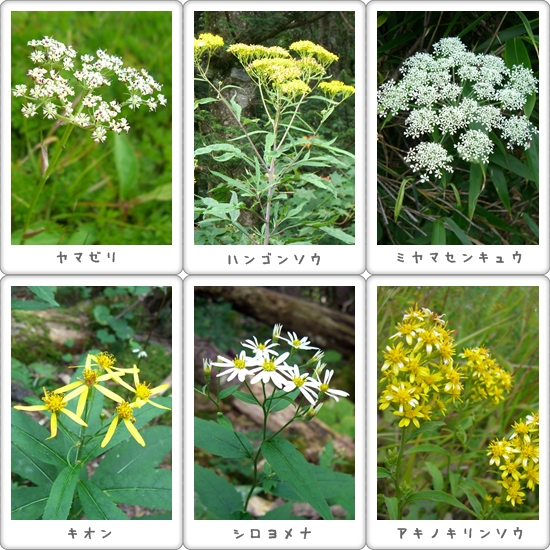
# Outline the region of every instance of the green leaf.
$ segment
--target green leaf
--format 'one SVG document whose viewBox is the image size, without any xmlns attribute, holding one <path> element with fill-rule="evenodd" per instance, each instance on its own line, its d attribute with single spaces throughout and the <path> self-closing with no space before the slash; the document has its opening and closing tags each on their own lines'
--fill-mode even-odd
<svg viewBox="0 0 550 550">
<path fill-rule="evenodd" d="M 394 221 L 397 222 L 400 213 L 402 208 L 402 204 L 404 199 L 404 195 L 406 186 L 410 178 L 404 178 L 400 186 L 398 193 L 395 207 L 394 212 Z"/>
<path fill-rule="evenodd" d="M 235 391 L 237 392 L 234 392 L 233 396 L 242 401 L 246 403 L 258 405 L 258 401 L 252 396 L 248 393 L 239 391 Z"/>
<path fill-rule="evenodd" d="M 526 151 L 526 157 L 527 165 L 529 169 L 533 176 L 533 179 L 538 189 L 539 185 L 539 139 L 538 135 L 533 135 L 530 146 Z"/>
<path fill-rule="evenodd" d="M 537 225 L 534 221 L 528 214 L 524 212 L 522 215 L 523 219 L 525 220 L 529 227 L 533 232 L 536 236 L 538 239 L 539 235 L 539 229 Z"/>
<path fill-rule="evenodd" d="M 250 458 L 253 454 L 253 449 L 251 444 L 244 434 L 231 431 L 212 421 L 208 421 L 195 417 L 194 420 L 194 445 L 205 450 L 210 453 L 227 458 Z"/>
<path fill-rule="evenodd" d="M 36 458 L 33 453 L 19 448 L 16 444 L 12 442 L 11 451 L 11 471 L 32 482 L 37 485 L 51 486 L 60 471 L 49 464 L 42 462 Z"/>
<path fill-rule="evenodd" d="M 263 455 L 270 464 L 281 480 L 288 482 L 302 499 L 310 504 L 325 520 L 334 519 L 328 505 L 324 499 L 320 490 L 317 482 L 309 469 L 307 461 L 301 453 L 289 442 L 280 438 L 275 438 L 263 442 L 261 447 Z"/>
<path fill-rule="evenodd" d="M 436 219 L 433 223 L 432 235 L 431 244 L 434 245 L 446 245 L 446 234 L 443 219 Z"/>
<path fill-rule="evenodd" d="M 269 412 L 277 412 L 283 410 L 293 403 L 296 398 L 300 393 L 299 387 L 290 392 L 285 392 L 283 389 L 282 392 L 278 392 L 274 395 L 274 399 L 270 403 Z M 280 398 L 275 396 L 280 395 Z"/>
<path fill-rule="evenodd" d="M 518 11 L 517 10 L 517 15 L 519 16 L 522 21 L 527 32 L 531 40 L 531 42 L 534 47 L 537 54 L 538 56 L 538 36 L 536 41 L 535 37 L 531 26 L 527 18 L 522 12 Z"/>
<path fill-rule="evenodd" d="M 103 325 L 107 325 L 109 321 L 112 316 L 109 307 L 103 305 L 99 305 L 94 307 L 93 311 L 94 317 L 99 324 Z"/>
<path fill-rule="evenodd" d="M 230 98 L 230 103 L 236 116 L 238 121 L 240 122 L 241 118 L 242 106 L 235 101 L 235 97 L 237 96 L 237 92 L 235 92 L 235 93 L 231 99 Z"/>
<path fill-rule="evenodd" d="M 204 506 L 221 519 L 228 519 L 233 513 L 241 510 L 243 506 L 243 501 L 241 496 L 237 490 L 224 478 L 219 476 L 212 471 L 195 464 L 194 467 L 194 489 L 198 494 Z"/>
<path fill-rule="evenodd" d="M 398 499 L 395 497 L 388 497 L 386 496 L 384 497 L 390 520 L 398 520 Z"/>
<path fill-rule="evenodd" d="M 511 171 L 522 178 L 535 182 L 535 178 L 531 172 L 523 163 L 513 156 L 509 154 L 507 154 L 504 156 L 499 153 L 494 152 L 489 158 L 491 162 L 496 164 Z"/>
<path fill-rule="evenodd" d="M 443 481 L 443 477 L 441 472 L 437 466 L 434 463 L 426 461 L 425 464 L 426 468 L 432 477 L 433 482 L 433 486 L 436 491 L 442 491 L 444 482 Z"/>
<path fill-rule="evenodd" d="M 482 510 L 482 505 L 474 494 L 461 482 L 459 485 L 462 490 L 468 499 L 468 500 L 474 511 L 476 516 L 480 514 Z"/>
<path fill-rule="evenodd" d="M 127 520 L 129 519 L 124 512 L 115 505 L 111 499 L 107 497 L 103 491 L 96 485 L 90 481 L 83 480 L 79 480 L 78 485 L 78 495 L 85 514 L 87 519 L 92 520 Z"/>
<path fill-rule="evenodd" d="M 436 445 L 430 444 L 420 444 L 422 445 L 417 445 L 406 450 L 403 454 L 409 454 L 422 452 L 435 453 L 440 453 L 449 456 L 449 452 L 442 447 Z"/>
<path fill-rule="evenodd" d="M 484 487 L 479 483 L 473 479 L 465 478 L 466 479 L 462 479 L 461 484 L 465 485 L 477 491 L 480 496 L 481 496 L 484 500 L 487 495 L 488 494 Z"/>
<path fill-rule="evenodd" d="M 266 514 L 257 518 L 259 520 L 291 520 L 306 519 L 292 515 L 292 503 L 287 503 L 267 512 Z"/>
<path fill-rule="evenodd" d="M 237 383 L 236 385 L 230 386 L 222 390 L 219 394 L 219 399 L 222 400 L 230 396 L 238 390 L 239 386 Z"/>
<path fill-rule="evenodd" d="M 406 503 L 408 504 L 415 501 L 423 501 L 442 502 L 447 504 L 461 509 L 466 511 L 475 516 L 472 510 L 467 507 L 450 494 L 440 491 L 431 491 L 427 490 L 418 492 L 411 495 L 407 498 Z"/>
<path fill-rule="evenodd" d="M 82 463 L 76 465 L 69 465 L 63 469 L 54 482 L 44 511 L 43 520 L 67 520 L 71 508 L 76 487 L 81 471 Z"/>
<path fill-rule="evenodd" d="M 472 219 L 476 208 L 477 202 L 481 189 L 483 174 L 482 166 L 477 163 L 470 163 L 470 180 L 468 200 L 468 215 L 470 220 Z"/>
<path fill-rule="evenodd" d="M 19 300 L 11 299 L 11 310 L 28 311 L 35 311 L 47 309 L 51 307 L 48 303 L 31 300 Z"/>
<path fill-rule="evenodd" d="M 218 412 L 217 415 L 217 420 L 218 424 L 227 429 L 234 431 L 234 428 L 230 420 L 220 412 Z"/>
<path fill-rule="evenodd" d="M 331 182 L 326 180 L 315 174 L 311 173 L 305 173 L 300 175 L 300 178 L 304 181 L 310 183 L 316 187 L 326 190 L 332 193 L 335 199 L 337 199 L 337 194 L 336 190 Z"/>
<path fill-rule="evenodd" d="M 45 440 L 51 436 L 49 432 L 28 415 L 16 410 L 12 410 L 12 426 L 11 439 L 13 444 L 30 459 L 38 459 L 54 466 L 63 467 L 68 466 L 64 455 L 65 453 L 61 441 L 57 440 Z"/>
<path fill-rule="evenodd" d="M 37 286 L 29 286 L 28 288 L 40 299 L 47 303 L 53 307 L 59 307 L 59 303 L 54 299 L 54 294 L 57 288 L 58 287 L 44 286 L 43 287 Z"/>
<path fill-rule="evenodd" d="M 459 226 L 450 218 L 446 217 L 441 218 L 446 222 L 449 227 L 458 238 L 464 245 L 469 245 L 473 244 L 472 242 Z"/>
<path fill-rule="evenodd" d="M 355 240 L 354 236 L 349 235 L 341 229 L 329 226 L 320 227 L 320 229 L 331 236 L 347 244 L 351 245 L 355 244 Z"/>
<path fill-rule="evenodd" d="M 123 200 L 128 197 L 132 188 L 136 187 L 138 172 L 138 162 L 136 154 L 127 136 L 122 134 L 114 134 L 114 153 L 115 165 L 119 181 L 119 200 Z"/>
<path fill-rule="evenodd" d="M 381 467 L 377 467 L 377 478 L 379 479 L 391 477 L 391 473 L 385 468 Z"/>
<path fill-rule="evenodd" d="M 492 178 L 492 180 L 498 195 L 503 204 L 506 208 L 511 215 L 511 208 L 507 184 L 506 179 L 504 173 L 501 168 L 493 164 L 491 164 L 489 168 Z"/>
<path fill-rule="evenodd" d="M 511 38 L 506 41 L 504 53 L 506 66 L 511 70 L 514 65 L 522 65 L 528 68 L 531 68 L 530 58 L 526 48 L 521 38 Z"/>
<path fill-rule="evenodd" d="M 19 487 L 11 490 L 11 520 L 38 520 L 42 515 L 46 505 L 51 487 Z"/>
<path fill-rule="evenodd" d="M 140 195 L 134 198 L 133 202 L 137 204 L 143 203 L 156 200 L 161 201 L 172 201 L 172 183 L 160 185 L 151 191 Z"/>
</svg>

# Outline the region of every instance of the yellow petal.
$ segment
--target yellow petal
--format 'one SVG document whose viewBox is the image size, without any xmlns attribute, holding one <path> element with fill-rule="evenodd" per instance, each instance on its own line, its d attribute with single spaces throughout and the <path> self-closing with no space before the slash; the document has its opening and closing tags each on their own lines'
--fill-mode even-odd
<svg viewBox="0 0 550 550">
<path fill-rule="evenodd" d="M 64 393 L 67 391 L 71 390 L 80 386 L 84 384 L 84 382 L 82 381 L 77 381 L 56 389 L 53 393 Z"/>
<path fill-rule="evenodd" d="M 44 405 L 21 406 L 20 406 L 14 406 L 14 408 L 18 410 L 33 411 L 46 410 L 46 406 Z"/>
<path fill-rule="evenodd" d="M 163 384 L 151 390 L 151 395 L 156 395 L 154 394 L 160 393 L 164 391 L 168 388 L 169 388 L 169 384 Z"/>
<path fill-rule="evenodd" d="M 67 395 L 65 396 L 64 401 L 68 401 L 81 394 L 87 390 L 87 386 L 83 383 L 80 387 L 71 392 Z"/>
<path fill-rule="evenodd" d="M 74 413 L 68 409 L 64 408 L 60 410 L 62 412 L 74 421 L 80 425 L 87 427 L 87 424 L 79 417 Z"/>
<path fill-rule="evenodd" d="M 139 380 L 138 373 L 139 371 L 134 370 L 134 382 L 135 386 L 137 387 L 140 382 Z M 136 368 L 136 365 L 134 365 L 134 369 Z"/>
<path fill-rule="evenodd" d="M 79 399 L 77 406 L 76 414 L 78 417 L 82 417 L 82 414 L 84 410 L 88 393 L 88 388 L 89 387 L 85 386 L 85 391 L 82 392 Z"/>
<path fill-rule="evenodd" d="M 133 388 L 123 380 L 117 377 L 113 376 L 113 379 L 122 386 L 131 391 L 135 393 L 136 390 Z"/>
<path fill-rule="evenodd" d="M 115 401 L 121 404 L 124 400 L 119 396 L 115 393 L 108 389 L 99 385 L 100 384 L 95 384 L 94 387 L 95 388 L 106 396 Z"/>
<path fill-rule="evenodd" d="M 52 434 L 47 440 L 54 438 L 57 434 L 57 419 L 56 414 L 57 413 L 53 412 L 51 418 L 51 434 Z"/>
<path fill-rule="evenodd" d="M 130 433 L 139 444 L 143 446 L 146 446 L 146 444 L 142 437 L 131 421 L 124 419 L 124 422 L 127 428 Z"/>
<path fill-rule="evenodd" d="M 158 408 L 169 410 L 171 410 L 170 408 L 160 405 L 156 403 L 152 400 L 149 399 L 147 402 L 152 405 Z"/>
<path fill-rule="evenodd" d="M 116 414 L 106 434 L 104 439 L 101 444 L 101 448 L 103 448 L 108 444 L 112 437 L 116 429 L 118 422 L 119 418 Z"/>
</svg>

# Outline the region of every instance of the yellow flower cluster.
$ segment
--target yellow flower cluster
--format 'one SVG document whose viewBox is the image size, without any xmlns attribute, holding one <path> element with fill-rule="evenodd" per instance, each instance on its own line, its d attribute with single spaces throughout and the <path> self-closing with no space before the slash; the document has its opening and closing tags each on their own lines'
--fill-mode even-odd
<svg viewBox="0 0 550 550">
<path fill-rule="evenodd" d="M 445 402 L 459 400 L 463 389 L 461 381 L 463 376 L 453 363 L 455 348 L 452 332 L 447 329 L 447 323 L 442 316 L 425 308 L 414 306 L 405 313 L 402 320 L 396 327 L 397 332 L 389 339 L 398 341 L 383 351 L 384 361 L 382 368 L 383 377 L 381 381 L 387 383 L 380 399 L 380 409 L 384 410 L 391 406 L 394 410 L 393 414 L 400 417 L 399 427 L 408 427 L 411 422 L 418 428 L 421 421 L 430 421 L 434 413 L 446 414 Z"/>
<path fill-rule="evenodd" d="M 512 425 L 514 432 L 509 439 L 495 439 L 488 445 L 487 454 L 490 458 L 490 465 L 495 464 L 502 472 L 502 480 L 497 482 L 505 489 L 507 503 L 511 502 L 512 506 L 522 504 L 525 496 L 524 488 L 535 491 L 535 486 L 539 484 L 539 411 L 527 416 L 524 423 L 522 419 Z M 521 484 L 525 482 L 525 488 Z M 501 458 L 504 463 L 501 465 Z"/>
<path fill-rule="evenodd" d="M 289 52 L 285 49 L 279 46 L 267 47 L 260 45 L 251 45 L 238 43 L 230 46 L 227 51 L 234 54 L 242 65 L 247 65 L 255 59 L 270 58 L 287 58 L 291 57 Z"/>
<path fill-rule="evenodd" d="M 504 392 L 509 393 L 513 385 L 513 379 L 511 374 L 499 366 L 495 359 L 491 358 L 490 351 L 483 347 L 465 349 L 460 356 L 467 361 L 465 369 L 474 382 L 471 389 L 472 390 L 471 399 L 475 402 L 480 401 L 489 400 L 496 404 L 505 399 Z"/>
<path fill-rule="evenodd" d="M 150 397 L 167 389 L 168 383 L 151 389 L 148 384 L 139 381 L 139 370 L 135 365 L 129 369 L 114 367 L 116 360 L 112 353 L 102 352 L 96 355 L 88 354 L 85 366 L 68 368 L 83 368 L 82 376 L 76 381 L 50 392 L 44 388 L 44 395 L 42 399 L 46 405 L 15 406 L 14 409 L 29 411 L 42 411 L 46 410 L 51 412 L 51 439 L 57 435 L 57 414 L 61 412 L 81 426 L 87 427 L 87 423 L 82 418 L 88 397 L 92 390 L 96 390 L 117 403 L 116 412 L 109 428 L 100 446 L 105 447 L 113 436 L 119 420 L 123 420 L 129 432 L 140 445 L 145 446 L 145 442 L 134 425 L 133 409 L 140 408 L 147 403 L 159 408 L 170 410 L 154 402 Z M 116 393 L 99 384 L 108 380 L 112 380 L 135 394 L 135 400 L 131 403 L 126 401 Z M 66 408 L 68 401 L 78 396 L 79 398 L 75 413 Z M 121 378 L 129 373 L 134 375 L 134 388 Z"/>
<path fill-rule="evenodd" d="M 332 98 L 341 93 L 344 99 L 348 98 L 355 93 L 355 89 L 353 86 L 347 85 L 340 81 L 335 80 L 328 82 L 320 82 L 319 87 L 324 93 Z"/>
<path fill-rule="evenodd" d="M 198 39 L 194 37 L 194 55 L 195 63 L 200 63 L 200 60 L 203 54 L 206 53 L 210 56 L 218 49 L 224 45 L 224 41 L 222 37 L 208 33 L 203 33 L 205 34 L 200 34 Z"/>
<path fill-rule="evenodd" d="M 330 52 L 321 46 L 306 40 L 305 40 L 295 42 L 290 45 L 289 49 L 298 53 L 302 57 L 312 57 L 318 60 L 325 68 L 340 58 L 338 56 Z"/>
</svg>

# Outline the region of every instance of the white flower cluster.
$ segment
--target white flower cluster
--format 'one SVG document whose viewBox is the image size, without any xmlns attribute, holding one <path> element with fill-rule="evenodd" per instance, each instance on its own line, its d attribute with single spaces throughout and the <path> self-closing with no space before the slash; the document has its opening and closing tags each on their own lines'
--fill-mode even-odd
<svg viewBox="0 0 550 550">
<path fill-rule="evenodd" d="M 40 108 L 46 119 L 58 119 L 65 123 L 73 124 L 91 131 L 91 137 L 97 142 L 105 142 L 108 130 L 120 134 L 123 130 L 128 133 L 130 127 L 126 118 L 119 118 L 122 108 L 126 106 L 133 110 L 145 105 L 153 112 L 159 104 L 165 106 L 168 100 L 160 93 L 162 86 L 153 79 L 145 69 L 139 71 L 135 68 L 125 67 L 121 58 L 108 55 L 104 50 L 98 50 L 95 55 L 80 55 L 81 68 L 74 71 L 77 53 L 73 48 L 46 36 L 41 40 L 31 40 L 27 44 L 35 49 L 29 57 L 36 67 L 26 72 L 35 83 L 30 89 L 24 84 L 16 85 L 13 91 L 14 97 L 22 97 L 29 101 L 21 110 L 26 119 L 36 115 Z M 113 75 L 127 87 L 129 98 L 121 103 L 116 101 L 106 102 L 101 95 L 93 93 L 98 89 L 110 86 Z M 81 87 L 82 91 L 80 98 L 75 100 L 75 86 Z M 62 71 L 68 72 L 68 79 L 60 75 Z M 76 82 L 72 85 L 70 79 L 71 75 Z"/>
<path fill-rule="evenodd" d="M 405 121 L 405 136 L 414 138 L 437 133 L 441 142 L 445 135 L 461 134 L 456 149 L 465 161 L 487 162 L 493 146 L 488 136 L 489 132 L 499 130 L 509 149 L 517 145 L 528 149 L 533 135 L 539 132 L 525 115 L 509 114 L 523 108 L 529 96 L 536 92 L 538 82 L 530 68 L 515 65 L 510 71 L 501 58 L 491 55 L 470 53 L 458 37 L 442 38 L 434 47 L 434 54 L 417 53 L 403 62 L 401 69 L 402 77 L 398 83 L 392 80 L 381 85 L 377 93 L 379 117 L 394 116 L 403 111 L 411 111 Z M 407 158 L 415 172 L 430 169 L 420 176 L 423 181 L 427 180 L 429 173 L 441 178 L 441 169 L 447 170 L 453 160 L 441 145 L 433 143 L 431 147 L 417 146 L 409 151 Z"/>
<path fill-rule="evenodd" d="M 303 418 L 311 418 L 317 414 L 321 407 L 324 396 L 329 396 L 338 401 L 340 396 L 349 396 L 347 392 L 331 388 L 329 384 L 335 371 L 327 369 L 321 382 L 321 375 L 326 365 L 320 361 L 325 354 L 318 348 L 310 345 L 308 337 L 298 338 L 296 333 L 288 332 L 288 338 L 281 337 L 282 324 L 274 326 L 272 339 L 260 343 L 255 336 L 251 339 L 241 343 L 242 347 L 247 349 L 242 351 L 233 360 L 220 356 L 217 362 L 204 361 L 204 371 L 209 381 L 212 366 L 226 369 L 216 376 L 228 376 L 227 380 L 231 382 L 236 376 L 240 382 L 244 382 L 249 376 L 251 385 L 259 382 L 266 383 L 271 382 L 278 388 L 288 392 L 298 389 L 304 398 L 310 403 L 309 407 L 304 409 L 302 414 Z M 315 350 L 313 357 L 303 366 L 291 365 L 286 362 L 299 350 Z M 279 345 L 279 340 L 285 341 L 290 347 L 290 352 L 285 352 L 281 354 L 275 350 Z M 312 376 L 307 372 L 300 371 L 316 363 Z"/>
</svg>

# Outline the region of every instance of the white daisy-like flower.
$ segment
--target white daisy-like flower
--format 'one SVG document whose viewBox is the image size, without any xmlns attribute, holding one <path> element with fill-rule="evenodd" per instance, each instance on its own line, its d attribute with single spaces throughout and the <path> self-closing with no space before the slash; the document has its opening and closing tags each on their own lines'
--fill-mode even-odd
<svg viewBox="0 0 550 550">
<path fill-rule="evenodd" d="M 290 354 L 287 352 L 276 358 L 264 358 L 262 365 L 252 370 L 255 375 L 250 382 L 254 384 L 261 380 L 264 384 L 272 381 L 279 390 L 288 382 L 285 378 L 279 371 L 284 372 L 290 368 L 285 362 L 286 359 Z"/>
<path fill-rule="evenodd" d="M 98 126 L 92 134 L 92 138 L 97 142 L 104 142 L 106 139 L 106 133 L 107 133 L 105 128 L 101 126 Z"/>
<path fill-rule="evenodd" d="M 16 85 L 14 90 L 13 91 L 13 95 L 16 97 L 23 97 L 25 94 L 27 90 L 27 86 L 25 85 Z"/>
<path fill-rule="evenodd" d="M 228 375 L 227 381 L 231 381 L 237 376 L 240 382 L 244 381 L 247 375 L 250 375 L 254 373 L 246 367 L 256 366 L 259 364 L 257 358 L 247 357 L 245 351 L 243 350 L 238 357 L 233 360 L 227 359 L 221 356 L 218 356 L 219 362 L 213 362 L 211 365 L 226 368 L 228 369 L 223 372 L 219 373 L 217 377 Z"/>
<path fill-rule="evenodd" d="M 283 325 L 281 324 L 275 324 L 273 329 L 272 338 L 273 338 L 273 342 L 277 342 L 280 337 Z"/>
<path fill-rule="evenodd" d="M 147 358 L 148 356 L 146 352 L 140 348 L 136 348 L 132 350 L 132 353 L 136 353 L 138 358 Z"/>
<path fill-rule="evenodd" d="M 253 336 L 253 340 L 250 339 L 240 343 L 242 346 L 251 349 L 254 353 L 256 358 L 269 359 L 269 355 L 278 355 L 278 352 L 272 349 L 274 346 L 278 346 L 277 342 L 269 344 L 271 340 L 269 339 L 264 342 L 259 342 L 255 336 Z"/>
<path fill-rule="evenodd" d="M 321 392 L 333 398 L 337 401 L 339 401 L 338 396 L 345 397 L 349 396 L 349 393 L 341 390 L 331 389 L 329 385 L 332 377 L 334 373 L 334 370 L 326 370 L 324 380 L 321 384 L 320 378 L 318 377 L 316 382 L 320 392 Z"/>
<path fill-rule="evenodd" d="M 318 390 L 318 385 L 314 379 L 310 378 L 308 373 L 300 374 L 299 367 L 295 364 L 295 365 L 284 372 L 290 378 L 283 389 L 288 392 L 292 391 L 297 388 L 298 388 L 305 398 L 313 405 L 317 402 L 317 395 L 314 390 Z"/>
<path fill-rule="evenodd" d="M 26 119 L 33 116 L 37 114 L 37 108 L 36 104 L 31 103 L 22 107 L 21 111 Z"/>
<path fill-rule="evenodd" d="M 292 332 L 287 332 L 289 339 L 282 337 L 280 338 L 285 341 L 291 345 L 293 349 L 308 350 L 314 350 L 312 349 L 318 350 L 318 347 L 310 346 L 310 342 L 307 336 L 300 339 L 298 338 L 296 333 Z"/>
</svg>

